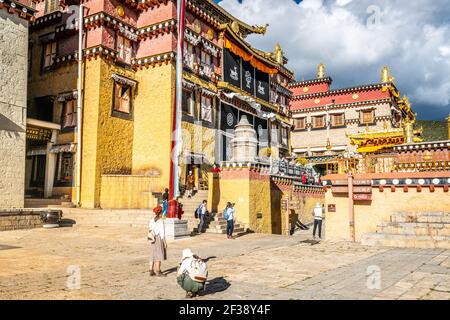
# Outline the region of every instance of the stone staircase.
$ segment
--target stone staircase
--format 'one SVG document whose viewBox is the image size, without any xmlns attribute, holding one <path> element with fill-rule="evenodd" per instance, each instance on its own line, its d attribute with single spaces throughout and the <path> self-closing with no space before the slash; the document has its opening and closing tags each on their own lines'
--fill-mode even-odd
<svg viewBox="0 0 450 320">
<path fill-rule="evenodd" d="M 191 198 L 184 197 L 179 200 L 183 205 L 184 214 L 182 218 L 188 220 L 188 230 L 194 234 L 198 232 L 199 219 L 195 217 L 195 211 L 202 201 L 208 199 L 208 190 L 198 190 L 196 194 Z M 205 219 L 202 232 L 209 233 L 226 234 L 226 220 L 220 215 L 215 213 L 211 213 L 209 218 Z M 234 228 L 233 234 L 237 235 L 245 233 L 245 228 L 238 223 L 235 223 Z"/>
<path fill-rule="evenodd" d="M 26 198 L 24 202 L 24 207 L 27 208 L 59 208 L 57 209 L 64 208 L 72 208 L 76 207 L 70 200 L 57 198 Z"/>
<path fill-rule="evenodd" d="M 363 245 L 376 246 L 405 247 L 424 248 L 437 248 L 450 249 L 450 212 L 431 212 L 415 213 L 401 212 L 391 216 L 389 221 L 378 225 L 376 233 L 363 234 L 361 241 Z"/>
<path fill-rule="evenodd" d="M 143 210 L 137 209 L 125 209 L 121 210 L 107 209 L 92 209 L 70 208 L 62 208 L 63 215 L 62 219 L 62 223 L 66 225 L 97 226 L 125 226 L 147 228 L 153 213 L 148 209 Z"/>
</svg>

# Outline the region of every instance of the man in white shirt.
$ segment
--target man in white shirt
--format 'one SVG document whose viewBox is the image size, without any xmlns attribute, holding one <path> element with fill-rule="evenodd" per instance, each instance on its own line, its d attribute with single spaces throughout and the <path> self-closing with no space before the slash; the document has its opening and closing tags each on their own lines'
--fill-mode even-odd
<svg viewBox="0 0 450 320">
<path fill-rule="evenodd" d="M 313 210 L 314 221 L 313 234 L 313 238 L 315 239 L 316 229 L 318 226 L 318 230 L 319 238 L 321 238 L 322 223 L 323 217 L 323 210 L 322 205 L 318 202 L 317 201 L 316 205 Z"/>
<path fill-rule="evenodd" d="M 207 212 L 207 200 L 203 200 L 202 204 L 201 204 L 197 210 L 198 210 L 198 216 L 200 220 L 198 227 L 198 234 L 200 234 L 202 232 L 204 223 L 204 219 Z"/>
<path fill-rule="evenodd" d="M 226 217 L 225 217 L 227 221 L 227 238 L 229 239 L 233 239 L 232 234 L 234 230 L 235 211 L 234 204 L 235 203 L 231 204 L 230 202 L 228 202 L 226 210 Z"/>
</svg>

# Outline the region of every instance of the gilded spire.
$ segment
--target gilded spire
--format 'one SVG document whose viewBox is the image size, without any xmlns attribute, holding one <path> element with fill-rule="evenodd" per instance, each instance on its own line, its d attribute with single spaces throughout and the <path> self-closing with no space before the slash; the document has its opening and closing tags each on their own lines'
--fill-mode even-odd
<svg viewBox="0 0 450 320">
<path fill-rule="evenodd" d="M 381 82 L 384 83 L 390 82 L 390 78 L 392 78 L 391 74 L 390 76 L 390 71 L 388 67 L 385 65 L 384 65 L 381 72 Z"/>
<path fill-rule="evenodd" d="M 325 65 L 322 63 L 321 62 L 318 66 L 317 76 L 319 80 L 320 79 L 321 79 L 325 77 Z"/>
<path fill-rule="evenodd" d="M 275 47 L 275 59 L 279 64 L 283 64 L 283 52 L 280 44 L 278 42 Z"/>
</svg>

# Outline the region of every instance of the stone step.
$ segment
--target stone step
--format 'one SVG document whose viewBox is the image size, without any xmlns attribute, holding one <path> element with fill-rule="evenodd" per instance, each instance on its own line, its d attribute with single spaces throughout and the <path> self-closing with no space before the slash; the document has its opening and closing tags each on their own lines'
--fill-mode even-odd
<svg viewBox="0 0 450 320">
<path fill-rule="evenodd" d="M 398 234 L 376 233 L 371 233 L 362 235 L 361 244 L 369 246 L 378 246 L 397 247 L 410 248 L 408 247 L 419 248 L 433 248 L 450 249 L 450 236 L 411 235 Z"/>
<path fill-rule="evenodd" d="M 450 224 L 444 225 L 446 227 L 431 227 L 427 224 L 423 224 L 423 226 L 413 226 L 416 224 L 406 224 L 406 226 L 396 226 L 392 225 L 384 226 L 377 228 L 377 233 L 395 234 L 406 235 L 415 235 L 420 236 L 424 235 L 437 236 L 450 236 Z M 444 224 L 440 224 L 441 226 Z"/>
</svg>

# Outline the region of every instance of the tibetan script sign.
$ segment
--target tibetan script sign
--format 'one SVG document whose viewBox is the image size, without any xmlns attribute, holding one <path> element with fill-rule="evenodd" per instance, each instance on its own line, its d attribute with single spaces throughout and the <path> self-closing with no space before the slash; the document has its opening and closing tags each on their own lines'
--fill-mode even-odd
<svg viewBox="0 0 450 320">
<path fill-rule="evenodd" d="M 48 129 L 40 128 L 27 128 L 26 131 L 26 138 L 30 140 L 48 141 L 51 139 L 52 131 Z"/>
<path fill-rule="evenodd" d="M 334 187 L 334 185 L 332 188 L 332 192 L 335 193 L 348 193 L 348 187 L 346 186 L 338 186 Z"/>
<path fill-rule="evenodd" d="M 371 180 L 354 180 L 353 183 L 353 185 L 362 186 L 370 186 L 371 184 Z"/>
<path fill-rule="evenodd" d="M 370 186 L 354 186 L 353 188 L 353 192 L 356 193 L 371 193 L 372 191 L 372 187 Z M 335 193 L 348 193 L 349 191 L 349 190 L 348 186 L 333 186 L 332 188 L 332 192 Z"/>
<path fill-rule="evenodd" d="M 372 191 L 372 187 L 370 186 L 354 186 L 353 188 L 353 192 L 356 193 L 371 193 Z"/>
<path fill-rule="evenodd" d="M 357 193 L 353 194 L 353 200 L 359 201 L 357 200 L 363 201 L 367 201 L 372 200 L 372 194 L 368 193 L 362 193 L 360 194 Z"/>
<path fill-rule="evenodd" d="M 353 185 L 360 186 L 370 186 L 371 184 L 371 180 L 355 180 L 357 179 L 353 180 Z M 343 180 L 338 180 L 332 181 L 332 185 L 341 186 L 347 186 L 348 184 L 348 180 L 341 179 Z"/>
</svg>

